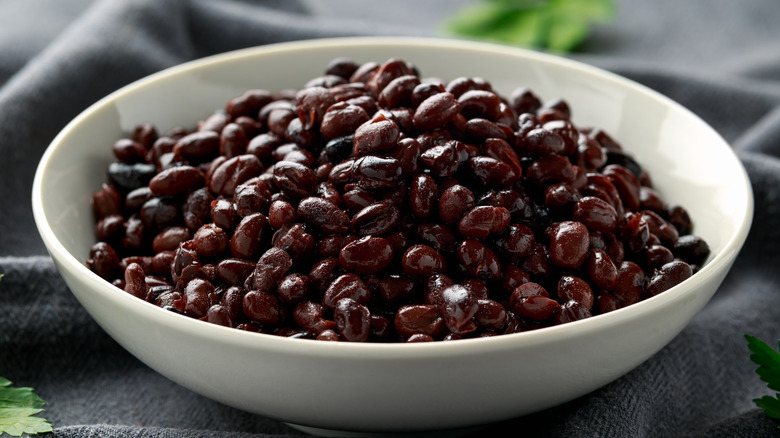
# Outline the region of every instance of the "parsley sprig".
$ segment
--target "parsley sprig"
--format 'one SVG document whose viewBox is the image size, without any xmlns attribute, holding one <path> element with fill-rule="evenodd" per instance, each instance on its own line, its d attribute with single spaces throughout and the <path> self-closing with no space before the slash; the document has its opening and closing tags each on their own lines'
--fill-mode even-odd
<svg viewBox="0 0 780 438">
<path fill-rule="evenodd" d="M 588 36 L 592 23 L 609 21 L 613 16 L 616 8 L 613 0 L 484 0 L 463 8 L 452 15 L 443 25 L 444 32 L 465 37 L 492 41 L 559 52 L 569 52 L 575 50 Z"/>
<path fill-rule="evenodd" d="M 750 359 L 759 366 L 756 371 L 762 381 L 767 383 L 769 389 L 780 392 L 780 358 L 780 354 L 764 342 L 754 336 L 748 335 L 744 335 L 748 342 L 748 347 L 752 353 Z M 773 397 L 768 395 L 752 400 L 756 405 L 764 410 L 767 416 L 776 419 L 780 419 L 780 393 Z"/>
<path fill-rule="evenodd" d="M 0 376 L 0 436 L 4 433 L 13 436 L 22 436 L 22 434 L 35 434 L 53 432 L 51 422 L 35 415 L 43 411 L 42 406 L 47 403 L 35 393 L 32 388 L 12 386 L 12 382 Z"/>
</svg>

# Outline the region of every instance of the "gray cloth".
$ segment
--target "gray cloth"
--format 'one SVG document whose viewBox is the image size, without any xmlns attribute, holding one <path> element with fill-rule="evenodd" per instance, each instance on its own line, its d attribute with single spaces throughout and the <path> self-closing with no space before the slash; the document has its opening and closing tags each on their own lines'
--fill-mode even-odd
<svg viewBox="0 0 780 438">
<path fill-rule="evenodd" d="M 119 436 L 177 437 L 301 435 L 282 423 L 233 409 L 201 397 L 156 374 L 113 342 L 76 302 L 56 272 L 34 228 L 29 200 L 34 168 L 48 143 L 64 125 L 92 102 L 135 79 L 188 60 L 228 50 L 294 39 L 367 34 L 435 35 L 440 21 L 463 2 L 406 0 L 390 2 L 335 0 L 324 2 L 262 1 L 150 0 L 114 1 L 6 0 L 0 4 L 0 273 L 0 375 L 24 386 L 33 386 L 48 403 L 43 415 L 54 423 L 56 437 Z M 779 424 L 765 416 L 750 400 L 771 393 L 756 375 L 742 334 L 750 333 L 773 344 L 780 338 L 779 266 L 780 152 L 780 7 L 775 0 L 716 0 L 660 1 L 621 0 L 615 21 L 599 25 L 583 48 L 571 57 L 623 74 L 668 95 L 704 118 L 734 146 L 749 172 L 756 198 L 755 220 L 747 244 L 720 290 L 708 305 L 672 343 L 628 375 L 587 396 L 543 412 L 489 427 L 479 433 L 496 435 L 505 430 L 527 437 L 602 436 L 614 437 L 665 436 L 749 437 L 780 436 Z"/>
</svg>

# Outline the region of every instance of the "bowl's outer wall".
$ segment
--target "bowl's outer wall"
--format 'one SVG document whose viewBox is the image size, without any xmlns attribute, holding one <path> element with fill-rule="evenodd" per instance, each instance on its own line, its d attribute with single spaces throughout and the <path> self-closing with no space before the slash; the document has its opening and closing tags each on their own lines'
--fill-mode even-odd
<svg viewBox="0 0 780 438">
<path fill-rule="evenodd" d="M 419 430 L 474 425 L 523 415 L 567 401 L 611 382 L 648 358 L 671 340 L 712 296 L 733 262 L 745 238 L 752 213 L 752 196 L 743 168 L 723 140 L 699 119 L 670 101 L 643 88 L 595 69 L 522 50 L 461 42 L 406 39 L 350 39 L 287 44 L 242 51 L 174 69 L 123 90 L 96 104 L 65 129 L 47 152 L 37 173 L 33 199 L 36 221 L 50 253 L 72 292 L 101 326 L 126 349 L 160 373 L 194 391 L 235 407 L 295 423 L 326 428 L 357 430 Z M 691 279 L 667 293 L 612 314 L 536 332 L 440 345 L 356 345 L 276 338 L 219 327 L 171 314 L 120 292 L 93 274 L 83 264 L 94 238 L 89 195 L 104 182 L 112 142 L 142 122 L 152 122 L 162 131 L 177 126 L 190 127 L 248 88 L 296 88 L 320 73 L 331 59 L 344 55 L 360 62 L 399 57 L 416 65 L 425 77 L 477 76 L 486 78 L 505 96 L 518 86 L 527 86 L 545 100 L 563 96 L 573 108 L 573 120 L 580 126 L 598 126 L 612 135 L 649 170 L 658 189 L 668 200 L 685 206 L 694 218 L 696 230 L 710 244 L 717 257 Z"/>
</svg>

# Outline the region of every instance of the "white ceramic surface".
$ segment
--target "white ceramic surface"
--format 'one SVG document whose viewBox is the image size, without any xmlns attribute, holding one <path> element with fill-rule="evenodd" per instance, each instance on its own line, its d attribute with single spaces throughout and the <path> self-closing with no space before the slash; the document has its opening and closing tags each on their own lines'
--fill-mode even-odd
<svg viewBox="0 0 780 438">
<path fill-rule="evenodd" d="M 354 38 L 295 42 L 243 50 L 196 61 L 161 72 L 123 88 L 90 107 L 63 130 L 46 151 L 34 179 L 33 204 L 36 223 L 53 260 L 75 296 L 102 327 L 125 348 L 155 370 L 187 388 L 231 406 L 304 426 L 351 431 L 406 431 L 465 427 L 516 417 L 563 403 L 596 389 L 628 372 L 666 345 L 710 299 L 739 252 L 752 221 L 752 191 L 744 169 L 723 139 L 699 118 L 667 98 L 618 76 L 564 59 L 508 47 L 458 41 L 399 38 Z M 603 128 L 624 145 L 651 174 L 664 199 L 685 205 L 695 222 L 695 232 L 710 244 L 713 256 L 702 270 L 681 285 L 646 301 L 602 316 L 532 332 L 488 338 L 450 342 L 387 345 L 320 342 L 249 333 L 205 323 L 168 312 L 119 291 L 88 270 L 83 263 L 93 242 L 90 194 L 104 182 L 106 166 L 111 159 L 110 144 L 140 122 L 151 121 L 162 131 L 178 125 L 191 126 L 246 89 L 298 87 L 323 71 L 329 60 L 341 55 L 363 62 L 399 57 L 418 66 L 423 75 L 451 79 L 457 76 L 481 76 L 505 96 L 519 85 L 528 86 L 543 99 L 566 98 L 572 109 L 575 123 Z"/>
</svg>

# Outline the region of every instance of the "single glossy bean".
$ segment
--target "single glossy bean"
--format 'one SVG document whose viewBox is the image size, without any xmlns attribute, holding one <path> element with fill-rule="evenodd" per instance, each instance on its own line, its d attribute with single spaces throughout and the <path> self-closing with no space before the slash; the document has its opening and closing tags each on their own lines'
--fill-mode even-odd
<svg viewBox="0 0 780 438">
<path fill-rule="evenodd" d="M 351 298 L 341 298 L 338 302 L 334 310 L 334 319 L 338 328 L 339 333 L 345 341 L 356 342 L 366 342 L 370 334 L 370 312 L 366 306 L 359 303 L 355 300 Z"/>
<path fill-rule="evenodd" d="M 346 232 L 349 228 L 349 218 L 344 212 L 331 202 L 318 197 L 307 197 L 298 203 L 297 214 L 298 219 L 320 230 L 325 233 L 334 234 L 340 234 Z"/>
<path fill-rule="evenodd" d="M 408 274 L 414 276 L 427 276 L 433 274 L 445 272 L 446 266 L 446 262 L 443 256 L 431 247 L 423 244 L 418 244 L 408 248 L 402 256 L 401 263 L 403 270 Z"/>
</svg>

